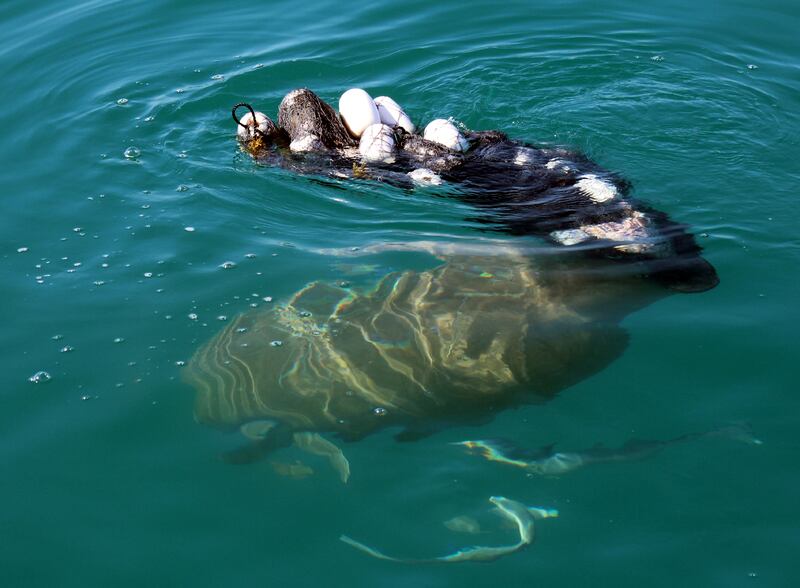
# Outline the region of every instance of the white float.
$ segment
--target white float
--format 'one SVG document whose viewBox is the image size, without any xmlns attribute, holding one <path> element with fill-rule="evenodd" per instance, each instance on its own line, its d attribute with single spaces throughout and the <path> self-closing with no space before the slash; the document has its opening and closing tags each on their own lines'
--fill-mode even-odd
<svg viewBox="0 0 800 588">
<path fill-rule="evenodd" d="M 425 129 L 423 135 L 425 139 L 435 142 L 455 151 L 466 151 L 469 146 L 467 141 L 451 121 L 444 119 L 435 119 L 428 124 Z"/>
<path fill-rule="evenodd" d="M 353 88 L 346 91 L 339 99 L 339 113 L 349 133 L 356 138 L 360 138 L 365 129 L 371 125 L 380 123 L 381 119 L 376 106 L 370 95 L 362 89 L 358 88 Z"/>
<path fill-rule="evenodd" d="M 379 96 L 373 100 L 376 106 L 382 123 L 394 127 L 399 126 L 409 133 L 415 132 L 415 127 L 409 116 L 405 112 L 393 99 L 387 96 Z"/>
<path fill-rule="evenodd" d="M 394 134 L 391 126 L 384 124 L 378 123 L 368 126 L 362 133 L 359 145 L 359 150 L 364 160 L 370 162 L 394 162 L 395 144 Z"/>
<path fill-rule="evenodd" d="M 253 117 L 252 113 L 248 112 L 240 119 L 241 124 L 245 125 L 248 128 L 238 125 L 237 132 L 239 138 L 245 140 L 253 138 Z M 265 134 L 269 134 L 275 131 L 275 124 L 264 113 L 256 112 L 256 120 L 260 131 Z"/>
</svg>

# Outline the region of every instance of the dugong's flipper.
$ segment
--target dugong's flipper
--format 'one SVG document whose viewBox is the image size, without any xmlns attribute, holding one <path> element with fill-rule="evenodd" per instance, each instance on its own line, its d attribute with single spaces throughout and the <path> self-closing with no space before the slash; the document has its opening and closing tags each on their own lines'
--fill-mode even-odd
<svg viewBox="0 0 800 588">
<path fill-rule="evenodd" d="M 243 436 L 252 441 L 258 442 L 264 439 L 278 424 L 276 421 L 269 419 L 262 419 L 260 420 L 250 421 L 240 426 L 240 432 Z"/>
<path fill-rule="evenodd" d="M 293 434 L 294 444 L 299 448 L 310 453 L 326 457 L 331 465 L 338 473 L 342 482 L 347 484 L 350 474 L 350 467 L 347 459 L 338 447 L 320 435 L 315 433 L 305 432 Z"/>
<path fill-rule="evenodd" d="M 240 427 L 241 433 L 251 441 L 237 449 L 224 453 L 221 458 L 228 463 L 237 464 L 246 464 L 255 462 L 263 459 L 273 451 L 291 445 L 292 439 L 290 429 L 282 424 L 267 420 L 250 422 Z"/>
</svg>

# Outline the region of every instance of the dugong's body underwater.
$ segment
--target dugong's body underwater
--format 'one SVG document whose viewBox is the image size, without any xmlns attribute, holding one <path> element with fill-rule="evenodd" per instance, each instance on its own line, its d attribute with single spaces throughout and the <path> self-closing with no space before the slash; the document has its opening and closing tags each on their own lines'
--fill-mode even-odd
<svg viewBox="0 0 800 588">
<path fill-rule="evenodd" d="M 403 427 L 398 438 L 412 440 L 452 423 L 485 424 L 495 412 L 517 405 L 542 401 L 602 369 L 623 352 L 628 336 L 618 323 L 628 312 L 664 294 L 664 290 L 630 276 L 597 272 L 595 266 L 565 266 L 493 247 L 490 254 L 447 255 L 443 264 L 426 271 L 390 272 L 369 289 L 348 290 L 320 282 L 310 283 L 285 304 L 240 315 L 197 352 L 185 368 L 185 377 L 196 389 L 196 418 L 206 424 L 231 430 L 263 419 L 277 423 L 257 445 L 261 451 L 291 443 L 292 435 L 301 432 L 332 433 L 353 441 L 387 426 Z"/>
<path fill-rule="evenodd" d="M 422 173 L 456 185 L 456 196 L 490 212 L 482 219 L 507 232 L 540 236 L 562 249 L 559 255 L 526 252 L 509 242 L 469 248 L 425 242 L 416 246 L 435 254 L 443 263 L 429 270 L 388 273 L 369 288 L 347 289 L 312 281 L 282 305 L 241 315 L 197 351 L 185 369 L 185 377 L 197 390 L 195 414 L 199 422 L 234 430 L 256 422 L 269 422 L 254 451 L 246 452 L 245 459 L 290 443 L 299 433 L 332 433 L 352 441 L 385 427 L 400 427 L 400 439 L 415 439 L 450 423 L 483 423 L 504 408 L 542 401 L 602 369 L 623 352 L 628 336 L 618 324 L 627 314 L 672 291 L 702 291 L 717 285 L 717 276 L 688 232 L 662 214 L 627 198 L 627 184 L 579 155 L 562 150 L 546 150 L 519 143 L 498 132 L 468 133 L 447 147 L 395 125 L 390 141 L 382 128 L 391 158 L 367 158 L 334 110 L 308 90 L 290 92 L 281 104 L 277 126 L 253 113 L 260 132 L 252 132 L 244 116 L 239 141 L 258 160 L 304 173 L 334 177 L 363 177 L 409 185 Z M 414 243 L 397 246 L 413 250 Z"/>
</svg>

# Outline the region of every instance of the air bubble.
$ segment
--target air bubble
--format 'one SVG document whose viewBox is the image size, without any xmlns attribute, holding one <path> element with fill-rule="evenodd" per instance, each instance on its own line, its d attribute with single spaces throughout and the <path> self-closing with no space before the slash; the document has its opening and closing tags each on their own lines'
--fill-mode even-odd
<svg viewBox="0 0 800 588">
<path fill-rule="evenodd" d="M 184 229 L 187 232 L 193 232 L 195 231 L 195 227 L 191 226 L 184 227 Z"/>
<path fill-rule="evenodd" d="M 120 337 L 118 337 L 114 339 L 113 342 L 118 344 L 124 342 L 124 338 Z"/>
<path fill-rule="evenodd" d="M 190 313 L 187 315 L 190 320 L 196 320 L 198 319 L 198 315 L 195 313 Z"/>
<path fill-rule="evenodd" d="M 29 248 L 27 247 L 19 247 L 17 250 L 18 253 L 24 253 L 29 251 Z"/>
<path fill-rule="evenodd" d="M 123 154 L 126 159 L 134 160 L 138 158 L 141 154 L 141 150 L 135 146 L 131 146 L 126 149 Z"/>
<path fill-rule="evenodd" d="M 37 384 L 49 382 L 52 378 L 48 372 L 44 371 L 38 371 L 28 379 L 32 383 Z"/>
</svg>

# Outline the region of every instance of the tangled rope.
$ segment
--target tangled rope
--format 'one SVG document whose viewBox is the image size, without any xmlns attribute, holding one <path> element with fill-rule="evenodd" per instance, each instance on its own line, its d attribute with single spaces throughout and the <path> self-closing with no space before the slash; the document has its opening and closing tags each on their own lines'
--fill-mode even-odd
<svg viewBox="0 0 800 588">
<path fill-rule="evenodd" d="M 266 139 L 267 137 L 263 131 L 259 127 L 256 115 L 256 113 L 251 105 L 247 103 L 238 103 L 232 107 L 232 116 L 235 122 L 240 126 L 253 133 L 254 137 L 258 135 Z M 252 126 L 243 123 L 237 116 L 237 110 L 242 107 L 247 108 L 252 116 Z"/>
</svg>

